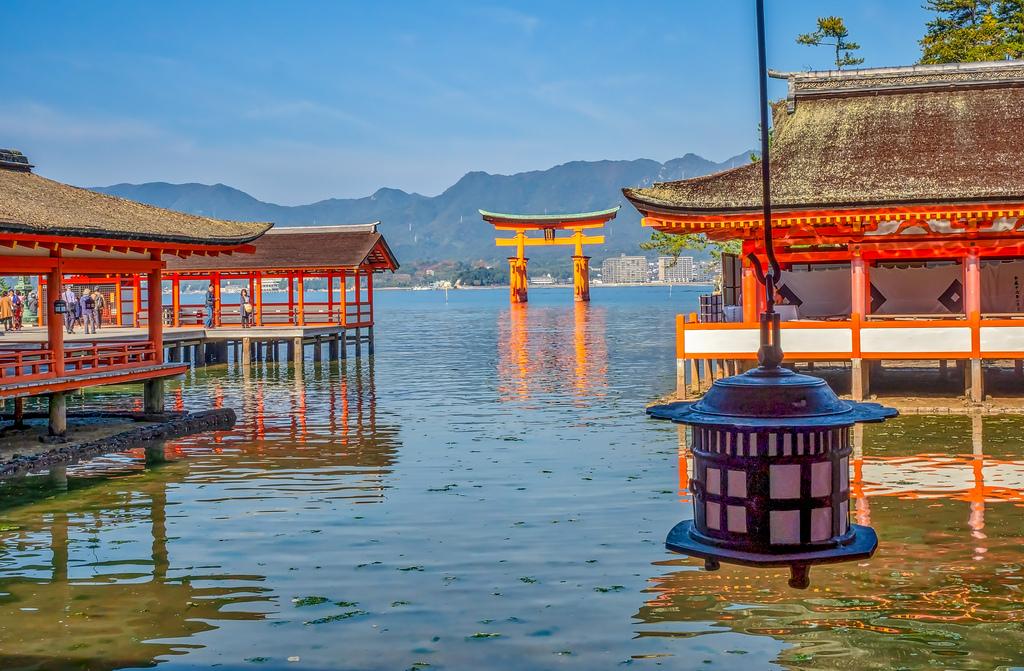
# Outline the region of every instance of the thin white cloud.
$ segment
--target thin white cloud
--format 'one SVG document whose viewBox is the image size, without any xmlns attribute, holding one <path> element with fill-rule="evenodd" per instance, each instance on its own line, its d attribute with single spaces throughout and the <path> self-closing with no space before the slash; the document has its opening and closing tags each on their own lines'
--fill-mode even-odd
<svg viewBox="0 0 1024 671">
<path fill-rule="evenodd" d="M 473 13 L 495 23 L 513 27 L 528 35 L 532 35 L 541 24 L 541 20 L 537 17 L 527 13 L 505 7 L 489 6 L 474 7 Z"/>
</svg>

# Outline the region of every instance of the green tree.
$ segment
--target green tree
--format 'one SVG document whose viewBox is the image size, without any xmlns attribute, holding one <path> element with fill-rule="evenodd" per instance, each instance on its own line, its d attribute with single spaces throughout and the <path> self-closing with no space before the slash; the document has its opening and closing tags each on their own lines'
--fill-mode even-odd
<svg viewBox="0 0 1024 671">
<path fill-rule="evenodd" d="M 921 62 L 928 64 L 960 62 L 990 61 L 1024 57 L 1024 0 L 927 0 L 925 7 L 937 15 L 927 23 L 926 35 L 920 41 L 922 52 Z"/>
<path fill-rule="evenodd" d="M 863 63 L 864 59 L 853 56 L 853 52 L 861 49 L 859 44 L 848 40 L 849 33 L 842 18 L 835 16 L 817 18 L 817 29 L 813 32 L 799 35 L 796 39 L 798 44 L 810 46 L 832 46 L 835 50 L 835 62 L 836 68 L 841 70 L 844 66 L 851 66 Z"/>
<path fill-rule="evenodd" d="M 654 231 L 650 240 L 640 244 L 641 248 L 647 250 L 655 250 L 661 255 L 670 256 L 676 259 L 686 250 L 702 251 L 707 249 L 715 260 L 720 260 L 723 253 L 739 254 L 741 250 L 741 244 L 739 240 L 719 241 L 710 240 L 703 234 L 676 234 Z"/>
</svg>

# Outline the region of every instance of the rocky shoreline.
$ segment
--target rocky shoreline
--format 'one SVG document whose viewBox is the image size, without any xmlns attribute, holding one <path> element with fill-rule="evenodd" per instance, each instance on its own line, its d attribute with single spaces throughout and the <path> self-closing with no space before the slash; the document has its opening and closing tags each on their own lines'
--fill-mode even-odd
<svg viewBox="0 0 1024 671">
<path fill-rule="evenodd" d="M 75 463 L 106 454 L 130 450 L 152 442 L 173 439 L 195 434 L 232 428 L 238 419 L 232 408 L 221 408 L 191 413 L 171 413 L 158 417 L 136 413 L 91 413 L 91 417 L 138 421 L 147 423 L 112 435 L 86 442 L 55 445 L 53 449 L 32 455 L 14 455 L 0 466 L 0 478 L 7 478 Z M 76 416 L 69 412 L 69 418 Z"/>
</svg>

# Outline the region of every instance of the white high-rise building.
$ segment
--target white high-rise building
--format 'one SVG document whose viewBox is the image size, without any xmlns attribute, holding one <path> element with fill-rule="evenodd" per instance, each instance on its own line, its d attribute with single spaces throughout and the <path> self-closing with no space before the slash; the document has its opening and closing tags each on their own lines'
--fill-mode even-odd
<svg viewBox="0 0 1024 671">
<path fill-rule="evenodd" d="M 648 263 L 645 256 L 627 256 L 623 254 L 618 257 L 613 257 L 604 260 L 601 271 L 602 283 L 648 283 Z"/>
<path fill-rule="evenodd" d="M 693 281 L 694 277 L 694 261 L 693 257 L 683 256 L 677 258 L 668 256 L 663 256 L 658 258 L 658 280 L 662 282 L 671 283 L 688 283 Z"/>
</svg>

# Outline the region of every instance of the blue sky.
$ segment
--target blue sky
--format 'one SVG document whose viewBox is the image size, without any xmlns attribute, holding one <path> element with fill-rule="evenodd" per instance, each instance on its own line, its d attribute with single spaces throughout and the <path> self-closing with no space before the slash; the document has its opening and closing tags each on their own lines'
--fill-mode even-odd
<svg viewBox="0 0 1024 671">
<path fill-rule="evenodd" d="M 513 2 L 120 2 L 46 2 L 5 0 L 0 7 L 7 57 L 0 61 L 5 103 L 0 107 L 0 145 L 23 149 L 45 176 L 81 185 L 152 181 L 226 183 L 266 200 L 288 204 L 367 195 L 383 185 L 434 195 L 472 169 L 502 174 L 544 168 L 571 160 L 652 158 L 663 161 L 691 151 L 719 161 L 756 145 L 756 60 L 753 0 L 693 0 Z M 777 69 L 827 68 L 831 52 L 795 45 L 795 34 L 813 29 L 817 15 L 841 14 L 871 67 L 914 63 L 927 15 L 919 0 L 767 0 L 770 66 Z M 784 97 L 784 83 L 774 83 L 772 97 Z"/>
</svg>

